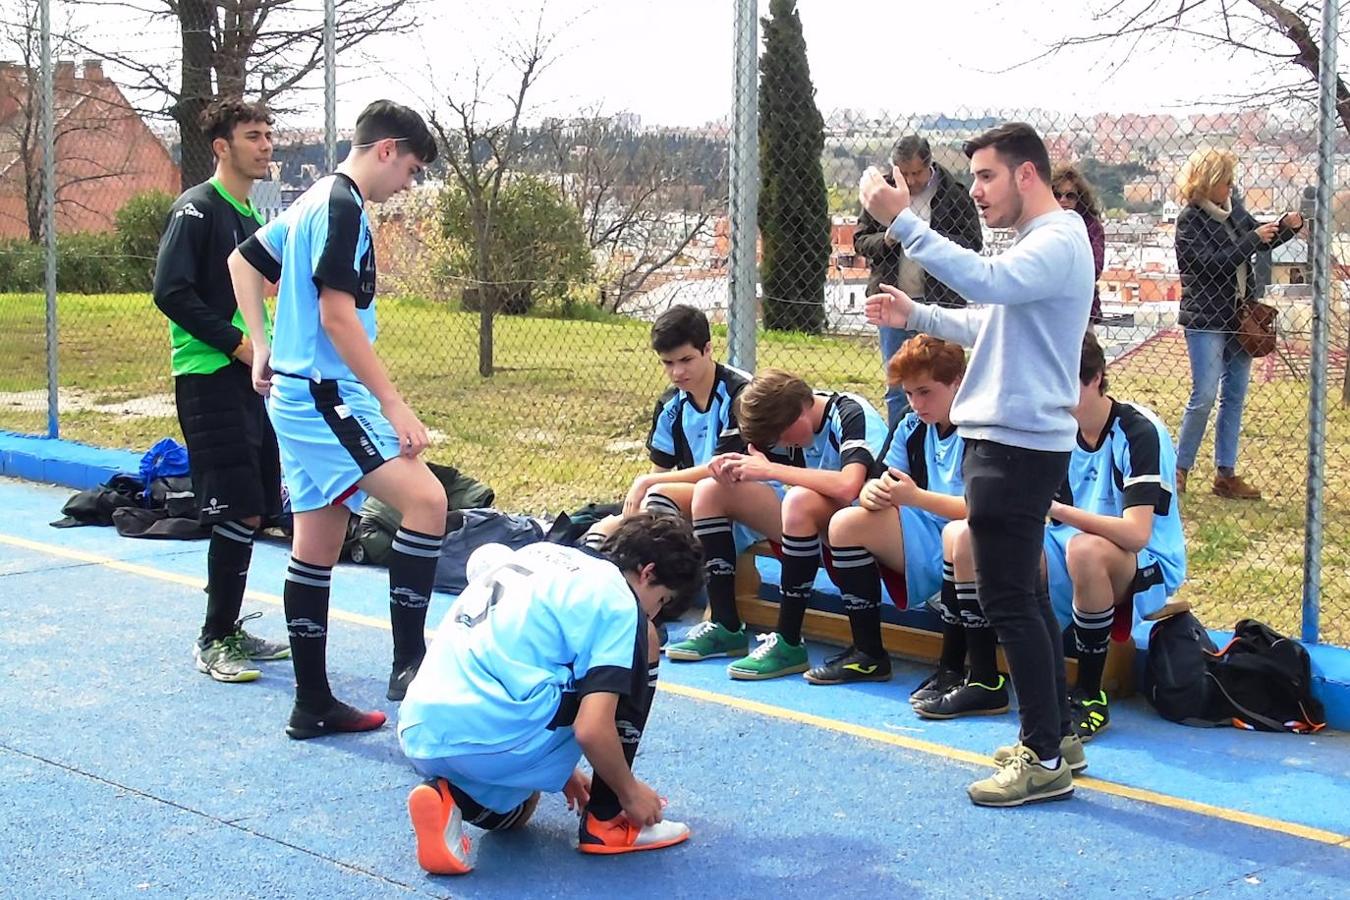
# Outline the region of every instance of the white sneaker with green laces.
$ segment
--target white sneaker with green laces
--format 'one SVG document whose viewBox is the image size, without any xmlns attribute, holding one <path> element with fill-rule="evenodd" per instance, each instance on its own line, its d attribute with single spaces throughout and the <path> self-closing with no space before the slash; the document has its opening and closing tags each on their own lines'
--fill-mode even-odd
<svg viewBox="0 0 1350 900">
<path fill-rule="evenodd" d="M 247 659 L 257 661 L 271 661 L 287 659 L 291 656 L 289 642 L 270 641 L 247 632 L 243 627 L 244 622 L 261 617 L 262 612 L 253 612 L 235 622 L 235 635 L 239 640 L 240 647 Z"/>
<path fill-rule="evenodd" d="M 194 642 L 194 658 L 198 671 L 209 675 L 216 681 L 228 683 L 250 682 L 258 679 L 262 673 L 251 665 L 237 633 L 211 642 L 204 647 L 198 642 Z"/>
</svg>

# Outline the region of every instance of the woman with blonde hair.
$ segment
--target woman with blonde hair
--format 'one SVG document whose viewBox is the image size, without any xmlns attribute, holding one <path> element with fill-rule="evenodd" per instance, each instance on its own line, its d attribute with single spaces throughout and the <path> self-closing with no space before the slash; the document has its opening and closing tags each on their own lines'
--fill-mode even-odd
<svg viewBox="0 0 1350 900">
<path fill-rule="evenodd" d="M 1095 276 L 1099 281 L 1104 267 L 1105 234 L 1095 190 L 1076 165 L 1059 162 L 1052 170 L 1051 182 L 1053 194 L 1062 209 L 1075 211 L 1083 218 L 1088 234 L 1094 261 Z M 1103 321 L 1098 286 L 1095 282 L 1089 322 L 1095 325 Z"/>
<path fill-rule="evenodd" d="M 1216 425 L 1214 494 L 1224 498 L 1258 500 L 1262 494 L 1236 473 L 1238 443 L 1252 360 L 1236 339 L 1239 309 L 1247 297 L 1253 253 L 1288 241 L 1303 225 L 1302 216 L 1288 211 L 1278 221 L 1259 224 L 1246 210 L 1231 203 L 1237 158 L 1230 150 L 1201 146 L 1192 153 L 1178 176 L 1177 197 L 1183 208 L 1177 217 L 1175 243 L 1182 289 L 1179 320 L 1185 331 L 1193 387 L 1182 418 L 1177 451 L 1177 492 L 1185 492 L 1187 475 L 1194 463 L 1217 394 L 1219 405 Z"/>
</svg>

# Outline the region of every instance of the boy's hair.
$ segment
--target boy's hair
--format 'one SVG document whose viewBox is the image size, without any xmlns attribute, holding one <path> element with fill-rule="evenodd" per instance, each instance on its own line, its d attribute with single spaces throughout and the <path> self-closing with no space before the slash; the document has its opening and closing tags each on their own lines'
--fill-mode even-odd
<svg viewBox="0 0 1350 900">
<path fill-rule="evenodd" d="M 199 124 L 203 133 L 210 143 L 217 139 L 231 140 L 236 126 L 243 123 L 263 122 L 269 125 L 273 124 L 273 118 L 269 109 L 261 101 L 249 102 L 237 97 L 225 97 L 209 103 L 199 116 Z"/>
<path fill-rule="evenodd" d="M 422 117 L 414 109 L 388 100 L 378 100 L 369 104 L 358 116 L 353 137 L 353 148 L 364 149 L 379 141 L 392 138 L 406 144 L 408 149 L 424 164 L 430 164 L 437 158 L 438 150 L 435 140 Z"/>
<path fill-rule="evenodd" d="M 765 452 L 776 445 L 783 432 L 797 420 L 813 399 L 812 388 L 799 377 L 782 369 L 768 368 L 758 372 L 740 394 L 736 402 L 736 413 L 741 435 L 745 442 Z"/>
<path fill-rule="evenodd" d="M 1079 372 L 1080 385 L 1088 385 L 1096 375 L 1101 374 L 1100 393 L 1104 395 L 1108 389 L 1108 380 L 1106 374 L 1106 363 L 1103 350 L 1093 332 L 1089 330 L 1085 335 L 1082 343 Z"/>
<path fill-rule="evenodd" d="M 653 580 L 671 591 L 671 600 L 664 608 L 665 618 L 677 617 L 704 585 L 704 556 L 701 544 L 688 521 L 681 516 L 644 512 L 629 517 L 601 544 L 600 551 L 623 572 L 635 572 L 652 562 L 655 566 Z"/>
<path fill-rule="evenodd" d="M 901 348 L 892 356 L 887 365 L 888 384 L 898 386 L 907 380 L 919 380 L 925 375 L 945 385 L 952 385 L 965 374 L 966 358 L 963 348 L 956 344 L 925 334 L 917 334 L 905 342 Z"/>
<path fill-rule="evenodd" d="M 969 159 L 979 150 L 989 147 L 993 148 L 1001 161 L 1011 169 L 1015 169 L 1025 162 L 1031 162 L 1041 180 L 1049 186 L 1051 182 L 1051 165 L 1047 149 L 1041 137 L 1031 125 L 1019 122 L 1009 122 L 991 129 L 965 143 L 962 150 Z"/>
<path fill-rule="evenodd" d="M 690 345 L 701 352 L 711 341 L 710 326 L 704 313 L 696 308 L 686 305 L 674 305 L 657 318 L 651 327 L 651 348 L 658 353 L 666 353 L 671 352 L 686 344 Z"/>
</svg>

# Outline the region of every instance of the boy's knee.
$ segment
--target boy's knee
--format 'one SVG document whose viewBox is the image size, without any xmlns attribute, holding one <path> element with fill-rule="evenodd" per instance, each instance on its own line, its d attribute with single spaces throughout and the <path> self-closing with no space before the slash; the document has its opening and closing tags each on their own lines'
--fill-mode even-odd
<svg viewBox="0 0 1350 900">
<path fill-rule="evenodd" d="M 830 518 L 827 531 L 828 542 L 834 546 L 851 546 L 863 544 L 869 530 L 866 526 L 872 514 L 860 507 L 851 507 L 839 511 Z"/>
<path fill-rule="evenodd" d="M 1101 536 L 1083 533 L 1075 535 L 1069 542 L 1066 549 L 1066 566 L 1072 579 L 1077 580 L 1083 576 L 1104 572 L 1107 565 L 1115 561 L 1124 551 L 1112 542 Z"/>
</svg>

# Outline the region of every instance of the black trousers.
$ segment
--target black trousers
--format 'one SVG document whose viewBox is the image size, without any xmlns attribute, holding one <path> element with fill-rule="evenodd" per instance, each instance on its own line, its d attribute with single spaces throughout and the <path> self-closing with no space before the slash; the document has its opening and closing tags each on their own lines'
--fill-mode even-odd
<svg viewBox="0 0 1350 900">
<path fill-rule="evenodd" d="M 1039 590 L 1045 519 L 1052 499 L 1067 475 L 1070 453 L 1031 450 L 984 440 L 967 440 L 963 462 L 963 477 L 980 604 L 1003 647 L 1018 700 L 1022 741 L 1042 759 L 1058 756 L 1060 739 L 1069 732 L 1070 717 L 1061 634 L 1046 591 Z"/>
</svg>

